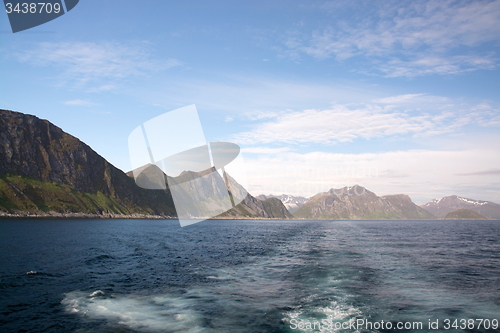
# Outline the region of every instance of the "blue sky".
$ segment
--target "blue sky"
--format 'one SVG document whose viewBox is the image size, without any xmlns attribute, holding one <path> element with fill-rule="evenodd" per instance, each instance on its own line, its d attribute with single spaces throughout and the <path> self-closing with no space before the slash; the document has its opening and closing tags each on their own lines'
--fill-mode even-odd
<svg viewBox="0 0 500 333">
<path fill-rule="evenodd" d="M 500 203 L 500 114 L 499 85 L 500 1 L 338 1 L 170 1 L 82 0 L 72 11 L 55 20 L 23 32 L 12 34 L 6 14 L 0 16 L 0 107 L 31 114 L 47 119 L 88 144 L 117 167 L 125 171 L 130 169 L 127 140 L 131 131 L 144 122 L 165 112 L 196 103 L 207 141 L 231 141 L 241 145 L 246 163 L 249 191 L 253 194 L 289 194 L 309 196 L 328 189 L 360 184 L 380 195 L 406 193 L 418 204 L 453 194 Z"/>
</svg>

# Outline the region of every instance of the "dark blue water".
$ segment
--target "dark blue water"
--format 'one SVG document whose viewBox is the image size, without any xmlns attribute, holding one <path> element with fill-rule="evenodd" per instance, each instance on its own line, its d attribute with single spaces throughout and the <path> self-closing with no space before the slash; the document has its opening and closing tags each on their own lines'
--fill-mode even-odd
<svg viewBox="0 0 500 333">
<path fill-rule="evenodd" d="M 175 221 L 153 220 L 0 220 L 0 332 L 428 332 L 500 332 L 493 328 L 500 318 L 500 221 L 207 221 L 183 228 Z M 428 329 L 429 321 L 438 325 L 438 330 Z M 398 322 L 409 329 L 396 329 Z M 479 319 L 485 319 L 479 328 Z"/>
</svg>

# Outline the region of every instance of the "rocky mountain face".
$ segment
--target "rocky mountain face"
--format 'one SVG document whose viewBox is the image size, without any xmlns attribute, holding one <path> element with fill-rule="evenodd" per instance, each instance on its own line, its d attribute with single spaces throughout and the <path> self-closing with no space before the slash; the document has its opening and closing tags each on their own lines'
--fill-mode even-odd
<svg viewBox="0 0 500 333">
<path fill-rule="evenodd" d="M 460 209 L 455 211 L 454 211 L 447 214 L 444 218 L 447 219 L 465 219 L 470 220 L 483 219 L 487 219 L 487 218 L 479 214 L 478 213 L 468 209 Z"/>
<path fill-rule="evenodd" d="M 177 200 L 188 203 L 190 216 L 212 216 L 211 212 L 215 210 L 220 209 L 223 204 L 224 195 L 228 194 L 233 197 L 233 202 L 238 204 L 231 209 L 213 218 L 273 218 L 288 219 L 293 217 L 279 199 L 273 198 L 265 200 L 260 200 L 247 193 L 247 191 L 234 179 L 230 175 L 226 173 L 222 176 L 213 168 L 201 172 L 185 171 L 181 173 L 178 177 L 168 177 L 158 168 L 153 165 L 145 167 L 139 177 L 143 176 L 150 179 L 137 180 L 144 184 L 158 183 L 155 179 L 160 172 L 169 185 L 183 186 L 176 189 Z M 133 178 L 133 171 L 126 174 Z"/>
<path fill-rule="evenodd" d="M 138 213 L 142 214 L 172 216 L 175 212 L 172 199 L 168 190 L 145 190 L 136 186 L 134 181 L 108 162 L 88 146 L 76 138 L 66 133 L 48 121 L 40 119 L 34 116 L 0 109 L 0 210 L 7 212 L 26 211 L 35 213 L 51 211 L 60 212 L 106 213 L 129 214 Z"/>
<path fill-rule="evenodd" d="M 339 189 L 332 189 L 327 192 L 318 194 L 314 196 L 302 205 L 293 215 L 298 218 L 315 219 L 430 219 L 435 218 L 432 214 L 414 204 L 408 196 L 403 194 L 378 197 L 375 193 L 369 191 L 363 187 L 356 185 L 352 187 L 346 187 Z"/>
<path fill-rule="evenodd" d="M 427 203 L 419 206 L 438 217 L 445 217 L 449 213 L 461 209 L 469 209 L 485 217 L 495 219 L 500 219 L 500 205 L 489 201 L 476 200 L 453 195 L 447 196 L 440 199 L 435 199 Z"/>
<path fill-rule="evenodd" d="M 244 217 L 253 218 L 270 218 L 289 219 L 293 218 L 293 215 L 289 213 L 287 209 L 279 199 L 275 198 L 270 198 L 263 201 L 248 194 L 246 198 L 239 204 L 230 210 L 216 217 L 219 218 L 240 218 Z"/>
<path fill-rule="evenodd" d="M 263 200 L 258 199 L 249 194 L 237 181 L 228 174 L 224 172 L 224 176 L 227 181 L 227 189 L 234 198 L 244 199 L 240 203 L 230 210 L 220 215 L 219 217 L 236 217 L 240 216 L 244 217 L 263 218 L 270 218 L 289 219 L 293 217 L 279 199 L 271 198 Z"/>
<path fill-rule="evenodd" d="M 270 198 L 276 198 L 280 200 L 285 206 L 290 213 L 294 212 L 304 204 L 308 199 L 308 198 L 303 197 L 299 196 L 295 196 L 284 194 L 278 196 L 272 195 L 260 195 L 256 197 L 261 200 L 266 200 Z"/>
</svg>

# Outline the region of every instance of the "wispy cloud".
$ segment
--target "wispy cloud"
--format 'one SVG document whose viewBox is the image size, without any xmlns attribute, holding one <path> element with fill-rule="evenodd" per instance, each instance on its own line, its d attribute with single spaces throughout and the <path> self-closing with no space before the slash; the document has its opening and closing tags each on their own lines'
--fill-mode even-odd
<svg viewBox="0 0 500 333">
<path fill-rule="evenodd" d="M 481 125 L 487 127 L 497 126 L 500 125 L 500 108 L 494 108 L 488 104 L 486 103 L 482 103 L 474 107 L 474 109 L 477 113 L 482 115 L 478 117 L 477 122 Z"/>
<path fill-rule="evenodd" d="M 254 111 L 245 113 L 246 118 L 253 121 L 258 120 L 274 118 L 278 117 L 281 113 L 277 112 L 269 111 L 261 111 L 258 110 Z"/>
<path fill-rule="evenodd" d="M 309 109 L 304 111 L 283 113 L 270 120 L 257 124 L 252 131 L 243 132 L 233 136 L 232 140 L 243 144 L 270 143 L 282 142 L 287 143 L 310 143 L 333 144 L 337 142 L 350 142 L 356 139 L 368 139 L 400 135 L 427 136 L 451 132 L 463 126 L 483 118 L 477 118 L 477 112 L 460 115 L 447 111 L 431 114 L 421 112 L 413 115 L 403 111 L 396 111 L 388 112 L 383 107 L 373 104 L 353 109 L 346 105 L 337 105 L 330 109 L 324 110 Z M 408 98 L 395 96 L 392 101 L 402 101 Z M 385 102 L 391 101 L 390 97 Z"/>
<path fill-rule="evenodd" d="M 480 69 L 486 69 L 490 70 L 496 68 L 496 59 L 491 56 L 461 56 L 443 57 L 436 56 L 432 57 L 423 57 L 408 61 L 404 61 L 399 59 L 392 60 L 381 66 L 379 69 L 385 73 L 387 77 L 413 77 L 431 74 L 456 74 L 473 71 Z"/>
<path fill-rule="evenodd" d="M 127 44 L 115 42 L 68 42 L 54 43 L 44 42 L 36 45 L 36 47 L 18 56 L 18 60 L 41 66 L 53 66 L 63 71 L 65 80 L 83 83 L 91 80 L 124 78 L 128 76 L 148 74 L 176 66 L 180 66 L 181 62 L 175 59 L 160 60 L 153 57 L 146 43 Z M 111 89 L 113 84 L 105 84 L 100 86 L 101 90 Z"/>
<path fill-rule="evenodd" d="M 459 173 L 455 175 L 462 176 L 482 176 L 486 175 L 487 176 L 496 175 L 500 175 L 500 168 L 498 168 L 494 169 L 486 170 L 473 172 L 463 173 Z"/>
<path fill-rule="evenodd" d="M 404 178 L 409 177 L 411 176 L 407 173 L 391 169 L 389 169 L 378 173 L 378 177 L 383 178 Z"/>
<path fill-rule="evenodd" d="M 373 102 L 377 103 L 388 104 L 398 104 L 409 101 L 413 100 L 417 97 L 423 96 L 425 94 L 403 94 L 405 95 L 400 95 L 383 98 L 373 100 Z"/>
<path fill-rule="evenodd" d="M 334 57 L 340 61 L 357 56 L 368 57 L 385 76 L 392 77 L 404 76 L 411 77 L 432 74 L 454 74 L 481 69 L 492 69 L 497 67 L 497 59 L 493 53 L 479 48 L 487 43 L 499 41 L 498 27 L 500 23 L 500 1 L 424 1 L 397 3 L 376 3 L 379 7 L 377 15 L 356 20 L 356 24 L 349 24 L 344 21 L 313 32 L 309 35 L 292 34 L 284 43 L 293 59 L 303 53 L 319 59 Z"/>
<path fill-rule="evenodd" d="M 95 106 L 99 104 L 97 104 L 87 100 L 75 99 L 76 100 L 71 100 L 63 102 L 63 104 L 71 106 Z"/>
<path fill-rule="evenodd" d="M 246 154 L 277 154 L 286 152 L 291 151 L 289 147 L 276 148 L 262 147 L 252 147 L 248 148 L 243 148 L 241 151 Z"/>
</svg>

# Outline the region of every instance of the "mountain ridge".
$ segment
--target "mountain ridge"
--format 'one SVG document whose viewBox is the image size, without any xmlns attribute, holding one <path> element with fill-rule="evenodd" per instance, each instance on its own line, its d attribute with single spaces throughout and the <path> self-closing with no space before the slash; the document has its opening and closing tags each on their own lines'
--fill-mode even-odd
<svg viewBox="0 0 500 333">
<path fill-rule="evenodd" d="M 282 201 L 282 202 L 290 213 L 294 212 L 304 204 L 309 198 L 307 198 L 299 196 L 294 196 L 285 194 L 279 195 L 264 195 L 262 194 L 255 197 L 261 200 L 266 200 L 270 198 L 277 198 Z"/>
<path fill-rule="evenodd" d="M 279 200 L 259 200 L 251 195 L 233 178 L 226 172 L 221 176 L 214 167 L 199 172 L 191 171 L 182 171 L 178 177 L 167 176 L 164 172 L 155 165 L 150 164 L 126 173 L 132 179 L 139 169 L 141 172 L 136 181 L 148 186 L 157 186 L 158 180 L 156 179 L 160 174 L 163 182 L 173 185 L 177 185 L 181 184 L 186 193 L 190 193 L 195 200 L 185 199 L 185 202 L 190 202 L 189 207 L 190 214 L 194 213 L 200 216 L 207 214 L 207 208 L 204 203 L 208 200 L 207 204 L 213 208 L 215 202 L 221 202 L 225 193 L 221 193 L 221 188 L 225 188 L 230 196 L 238 198 L 241 202 L 229 210 L 213 217 L 214 219 L 221 218 L 227 219 L 232 218 L 236 219 L 247 218 L 274 218 L 289 219 L 293 217 Z M 211 186 L 216 183 L 218 186 Z M 214 200 L 209 200 L 212 198 L 217 198 Z M 177 192 L 180 196 L 182 193 Z"/>
<path fill-rule="evenodd" d="M 420 205 L 420 206 L 438 217 L 443 218 L 449 213 L 461 209 L 469 209 L 485 217 L 495 219 L 500 219 L 500 205 L 490 201 L 477 200 L 455 195 L 449 195 L 451 196 L 446 196 L 440 199 L 434 199 L 427 203 Z"/>
<path fill-rule="evenodd" d="M 403 194 L 389 195 L 380 197 L 363 187 L 356 185 L 351 187 L 346 187 L 339 189 L 331 189 L 327 192 L 320 193 L 312 197 L 301 207 L 294 214 L 295 217 L 309 219 L 431 219 L 436 217 L 413 203 L 409 196 Z"/>
</svg>

